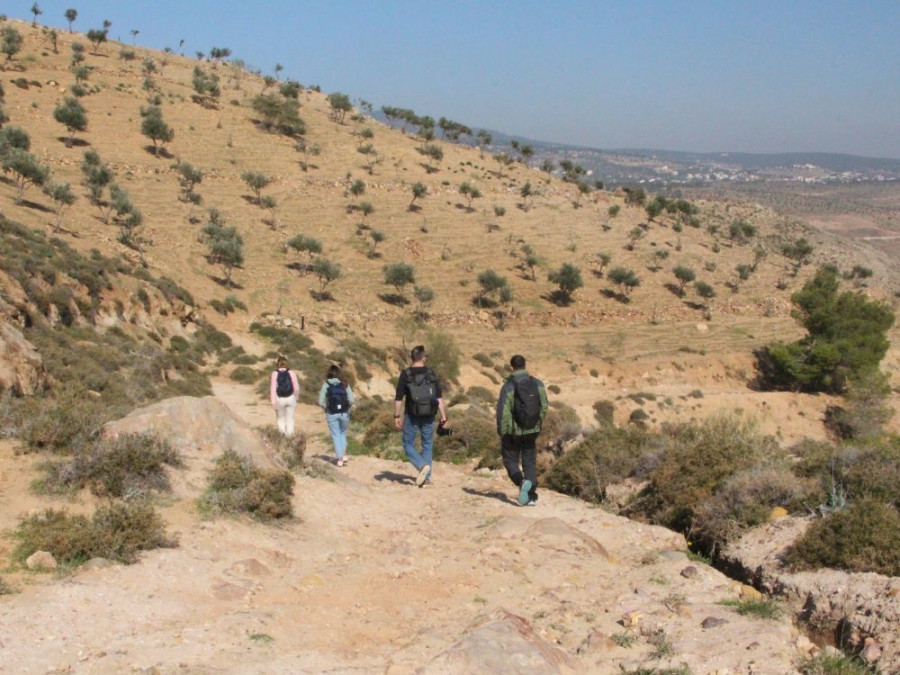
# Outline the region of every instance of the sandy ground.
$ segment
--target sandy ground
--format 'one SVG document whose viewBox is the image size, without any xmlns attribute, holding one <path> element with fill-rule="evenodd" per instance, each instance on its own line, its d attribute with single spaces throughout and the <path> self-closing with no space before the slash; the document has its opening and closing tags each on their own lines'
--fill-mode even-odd
<svg viewBox="0 0 900 675">
<path fill-rule="evenodd" d="M 303 406 L 298 413 L 298 425 L 310 434 L 309 456 L 316 475 L 299 475 L 294 497 L 295 521 L 268 527 L 244 518 L 201 519 L 189 494 L 161 499 L 161 509 L 179 546 L 147 553 L 133 566 L 84 567 L 70 576 L 30 573 L 3 575 L 19 592 L 0 597 L 0 672 L 7 673 L 182 673 L 411 672 L 434 661 L 480 622 L 505 611 L 524 618 L 536 636 L 570 655 L 566 671 L 613 673 L 626 666 L 688 663 L 706 673 L 725 666 L 733 673 L 789 672 L 795 636 L 789 623 L 747 619 L 715 603 L 736 596 L 734 584 L 713 569 L 686 560 L 683 538 L 661 528 L 641 526 L 557 493 L 542 491 L 537 509 L 517 507 L 514 488 L 503 475 L 440 464 L 435 468 L 433 487 L 416 489 L 410 464 L 357 456 L 340 470 L 331 463 L 322 414 Z M 13 455 L 11 442 L 0 444 L 0 493 L 3 528 L 10 528 L 23 512 L 46 506 L 47 500 L 28 493 L 35 457 Z M 220 381 L 214 392 L 251 425 L 272 424 L 272 410 L 247 387 Z M 668 658 L 656 658 L 648 635 L 663 635 L 672 649 Z M 638 616 L 653 629 L 645 635 L 622 625 L 624 615 Z M 699 625 L 708 616 L 727 617 L 728 626 L 708 632 Z M 90 498 L 83 496 L 55 506 L 88 510 Z M 630 631 L 636 639 L 621 647 L 608 637 Z M 189 464 L 185 484 L 203 484 Z M 688 565 L 700 568 L 690 579 L 679 573 Z"/>
</svg>

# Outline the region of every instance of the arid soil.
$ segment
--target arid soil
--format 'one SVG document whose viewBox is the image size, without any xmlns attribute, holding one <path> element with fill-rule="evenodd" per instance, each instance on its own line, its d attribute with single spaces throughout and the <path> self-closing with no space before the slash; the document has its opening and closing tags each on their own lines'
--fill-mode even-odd
<svg viewBox="0 0 900 675">
<path fill-rule="evenodd" d="M 473 664 L 492 664 L 492 672 L 619 672 L 623 669 L 686 664 L 696 673 L 790 673 L 798 650 L 809 647 L 787 620 L 769 621 L 743 617 L 718 602 L 739 597 L 740 587 L 713 569 L 687 559 L 684 539 L 664 529 L 633 523 L 576 500 L 544 490 L 535 509 L 516 506 L 514 488 L 503 475 L 439 463 L 432 488 L 416 489 L 409 464 L 356 456 L 341 470 L 331 464 L 322 414 L 302 406 L 297 422 L 311 437 L 309 475 L 298 476 L 294 500 L 296 520 L 280 525 L 263 525 L 244 518 L 201 519 L 193 502 L 202 490 L 213 452 L 201 441 L 185 454 L 187 466 L 175 480 L 174 496 L 162 499 L 162 511 L 179 546 L 147 553 L 133 566 L 93 564 L 61 578 L 44 572 L 6 576 L 18 593 L 0 597 L 0 670 L 11 673 L 228 672 L 259 673 L 316 672 L 488 672 Z M 21 514 L 48 504 L 26 488 L 35 474 L 33 456 L 13 455 L 10 441 L 0 445 L 0 492 L 3 527 L 10 528 Z M 271 411 L 247 387 L 221 382 L 215 395 L 250 425 L 270 424 Z M 90 499 L 84 495 L 56 506 L 88 510 Z"/>
</svg>

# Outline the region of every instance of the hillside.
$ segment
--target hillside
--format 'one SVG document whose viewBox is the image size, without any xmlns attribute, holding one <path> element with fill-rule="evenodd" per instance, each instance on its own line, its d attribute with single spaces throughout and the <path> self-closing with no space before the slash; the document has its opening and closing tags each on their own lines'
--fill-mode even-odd
<svg viewBox="0 0 900 675">
<path fill-rule="evenodd" d="M 624 194 L 598 191 L 579 198 L 579 189 L 516 162 L 506 167 L 474 148 L 435 140 L 444 156 L 431 173 L 419 139 L 361 116 L 359 121 L 332 119 L 325 94 L 306 90 L 299 95 L 307 145 L 321 148 L 319 156 L 300 155 L 296 139 L 260 130 L 251 102 L 265 87 L 259 78 L 226 63 L 209 63 L 107 42 L 95 54 L 82 35 L 59 32 L 57 54 L 40 28 L 12 21 L 25 37 L 25 46 L 5 70 L 7 126 L 21 126 L 31 137 L 32 152 L 52 171 L 52 180 L 70 182 L 79 198 L 63 216 L 64 235 L 76 248 L 138 258 L 138 252 L 117 242 L 118 232 L 88 200 L 79 168 L 84 150 L 93 149 L 108 163 L 144 218 L 136 239 L 151 273 L 176 279 L 203 304 L 232 295 L 248 308 L 227 318 L 207 317 L 227 328 L 244 328 L 260 314 L 278 312 L 293 319 L 344 327 L 381 346 L 390 343 L 395 321 L 411 310 L 391 303 L 394 290 L 384 283 L 383 266 L 406 261 L 415 267 L 415 284 L 433 289 L 430 324 L 448 328 L 468 355 L 499 341 L 527 353 L 546 355 L 547 339 L 558 346 L 549 356 L 576 375 L 608 368 L 603 363 L 645 358 L 668 361 L 679 350 L 732 355 L 794 330 L 788 317 L 789 295 L 801 286 L 816 262 L 834 262 L 843 270 L 862 263 L 872 269 L 883 298 L 898 288 L 896 267 L 872 249 L 830 236 L 750 204 L 698 202 L 697 227 L 680 227 L 674 216 L 664 215 L 649 224 L 643 207 L 626 205 Z M 75 79 L 69 67 L 72 41 L 85 44 L 89 95 L 81 97 L 88 119 L 87 131 L 76 133 L 73 147 L 65 147 L 65 129 L 53 119 L 53 110 Z M 208 248 L 201 234 L 209 208 L 216 208 L 244 239 L 244 265 L 232 273 L 236 288 L 224 288 L 223 269 L 207 261 Z M 341 265 L 341 277 L 328 286 L 331 300 L 315 301 L 318 279 L 296 269 L 307 258 L 284 245 L 298 233 L 322 242 L 322 257 Z M 15 188 L 9 175 L 0 187 L 4 214 L 30 226 L 52 231 L 53 203 L 32 186 L 21 205 L 14 204 Z M 174 138 L 159 158 L 141 131 L 141 110 L 156 93 Z M 514 300 L 505 308 L 474 308 L 479 274 L 488 268 L 507 278 Z M 580 267 L 584 283 L 569 306 L 554 305 L 547 275 L 567 261 Z M 688 266 L 715 290 L 715 298 L 705 302 L 690 291 L 680 298 L 670 290 L 676 265 Z M 197 67 L 220 78 L 222 92 L 214 107 L 193 103 L 192 70 Z M 181 202 L 176 160 L 201 170 L 201 207 Z M 640 284 L 627 297 L 604 276 L 596 259 L 601 252 L 611 256 L 608 266 L 636 271 Z M 811 262 L 793 276 L 793 262 L 780 254 L 781 246 L 805 236 L 814 246 Z M 262 192 L 276 201 L 274 209 L 261 209 L 241 175 L 247 171 L 260 172 L 273 180 Z M 756 246 L 767 252 L 755 272 L 735 293 L 725 285 L 736 281 L 736 265 L 753 263 Z M 729 225 L 740 218 L 753 224 L 759 235 L 741 244 L 727 237 Z M 358 148 L 368 127 L 378 162 L 369 174 Z M 458 187 L 466 181 L 482 192 L 469 213 Z M 154 61 L 154 92 L 144 90 L 144 62 Z M 426 184 L 429 193 L 410 210 L 412 184 Z M 538 260 L 534 273 L 524 265 L 523 243 L 531 246 Z M 710 334 L 687 330 L 708 316 L 712 319 Z M 504 309 L 506 332 L 499 338 L 495 309 Z M 352 208 L 365 200 L 375 209 L 366 217 Z M 357 197 L 348 191 L 355 180 L 363 180 L 365 192 Z M 385 235 L 371 256 L 373 229 Z M 630 251 L 631 233 L 641 225 L 643 234 Z M 527 182 L 536 195 L 526 200 L 519 194 Z M 725 340 L 709 339 L 723 331 Z"/>
</svg>

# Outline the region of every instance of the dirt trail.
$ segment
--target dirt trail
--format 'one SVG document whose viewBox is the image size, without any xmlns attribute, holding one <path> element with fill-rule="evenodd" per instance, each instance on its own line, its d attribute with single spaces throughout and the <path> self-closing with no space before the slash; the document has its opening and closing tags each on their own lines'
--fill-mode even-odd
<svg viewBox="0 0 900 675">
<path fill-rule="evenodd" d="M 713 569 L 686 560 L 682 538 L 664 529 L 639 525 L 545 489 L 536 508 L 517 507 L 513 488 L 505 476 L 442 464 L 435 466 L 434 487 L 416 489 L 409 464 L 356 456 L 342 470 L 319 458 L 328 455 L 321 412 L 306 406 L 298 414 L 298 426 L 311 434 L 310 454 L 320 476 L 298 476 L 294 500 L 296 521 L 270 527 L 241 518 L 200 519 L 190 499 L 163 504 L 163 513 L 180 542 L 177 548 L 149 552 L 135 565 L 85 568 L 64 579 L 37 575 L 16 594 L 0 597 L 0 672 L 9 673 L 167 673 L 410 672 L 429 663 L 463 637 L 472 626 L 504 610 L 525 618 L 541 638 L 570 654 L 574 671 L 601 673 L 621 672 L 621 665 L 689 663 L 699 673 L 728 667 L 732 673 L 789 673 L 794 639 L 789 622 L 762 622 L 740 616 L 715 602 L 735 596 L 734 584 Z M 220 381 L 215 393 L 251 424 L 271 423 L 271 411 L 248 387 Z M 9 494 L 11 479 L 20 486 L 33 460 L 13 456 L 4 445 L 2 494 Z M 664 636 L 667 658 L 652 658 L 659 649 L 636 628 L 625 629 L 621 618 L 634 612 L 650 635 Z M 707 616 L 723 617 L 728 623 L 713 631 L 701 628 Z M 627 632 L 636 638 L 620 647 L 608 637 Z M 693 577 L 680 574 L 685 567 L 695 567 Z"/>
</svg>

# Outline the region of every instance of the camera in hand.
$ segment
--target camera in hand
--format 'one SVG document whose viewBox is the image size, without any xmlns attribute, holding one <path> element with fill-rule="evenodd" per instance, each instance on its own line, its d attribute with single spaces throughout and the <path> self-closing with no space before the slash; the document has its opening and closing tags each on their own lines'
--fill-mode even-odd
<svg viewBox="0 0 900 675">
<path fill-rule="evenodd" d="M 438 424 L 437 430 L 437 434 L 440 436 L 449 436 L 453 434 L 453 429 L 449 425 L 449 421 L 443 421 Z"/>
</svg>

